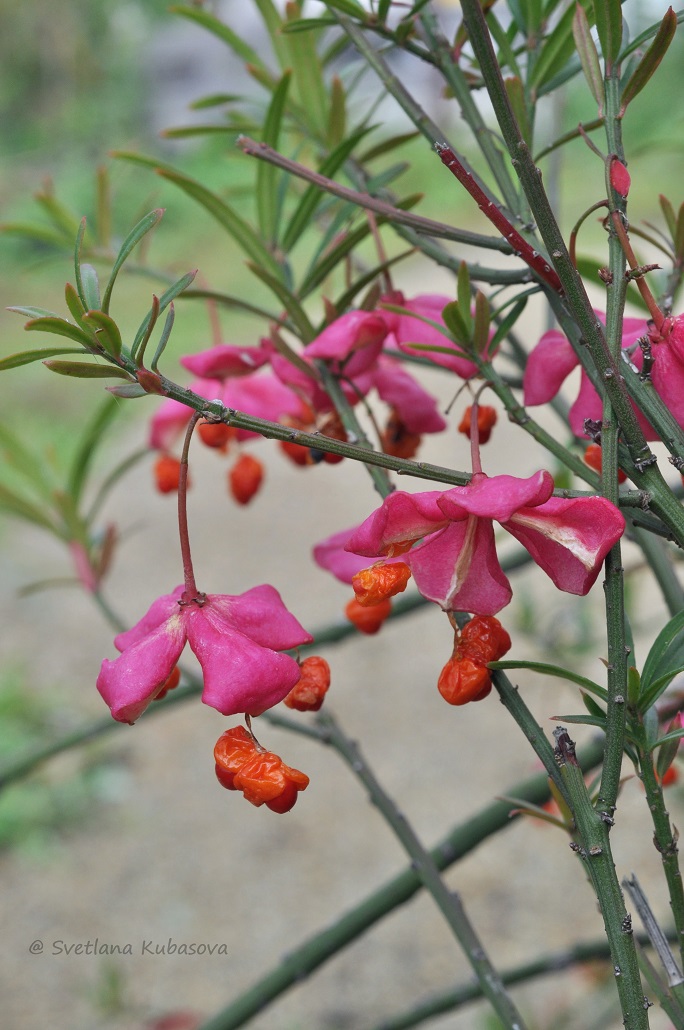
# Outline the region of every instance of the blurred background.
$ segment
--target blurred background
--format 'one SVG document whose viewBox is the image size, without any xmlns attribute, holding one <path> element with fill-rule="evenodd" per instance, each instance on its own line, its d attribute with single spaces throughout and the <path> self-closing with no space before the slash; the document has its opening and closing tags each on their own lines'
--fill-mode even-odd
<svg viewBox="0 0 684 1030">
<path fill-rule="evenodd" d="M 313 781 L 293 813 L 281 819 L 218 789 L 210 751 L 226 720 L 191 702 L 56 760 L 0 797 L 0 859 L 10 928 L 1 973 L 7 1030 L 48 1024 L 56 1030 L 162 1028 L 162 1017 L 186 1013 L 188 1028 L 227 1002 L 298 944 L 405 866 L 405 858 L 337 757 L 305 739 L 269 729 L 268 744 Z M 253 213 L 253 165 L 234 147 L 234 129 L 202 138 L 168 138 L 163 130 L 207 122 L 209 113 L 188 106 L 207 93 L 248 91 L 256 111 L 267 99 L 228 48 L 159 1 L 56 0 L 49 6 L 0 0 L 0 168 L 1 356 L 29 346 L 10 304 L 33 304 L 62 312 L 64 282 L 74 276 L 68 251 L 41 235 L 54 196 L 75 219 L 98 220 L 97 169 L 107 169 L 116 240 L 153 206 L 167 208 L 146 255 L 151 274 L 121 276 L 113 311 L 125 331 L 134 332 L 158 287 L 155 267 L 178 276 L 195 267 L 203 284 L 259 300 L 259 287 L 243 266 L 243 257 L 201 208 L 148 170 L 110 157 L 110 150 L 135 151 L 174 164 Z M 433 684 L 452 646 L 442 613 L 424 609 L 414 620 L 387 626 L 377 640 L 356 639 L 328 652 L 335 676 L 329 702 L 351 734 L 360 738 L 373 766 L 429 844 L 536 768 L 526 745 L 495 702 L 446 712 Z M 236 593 L 269 580 L 309 629 L 339 618 L 349 591 L 312 567 L 310 544 L 363 518 L 377 501 L 360 467 L 292 469 L 269 443 L 254 446 L 268 467 L 265 488 L 249 509 L 239 509 L 225 496 L 225 463 L 197 447 L 190 510 L 198 572 L 210 591 Z M 113 657 L 112 630 L 74 585 L 36 590 L 32 584 L 73 575 L 66 550 L 39 530 L 0 513 L 0 751 L 8 760 L 106 713 L 93 685 L 102 656 Z M 502 966 L 601 932 L 592 897 L 560 832 L 519 822 L 450 871 L 449 882 L 462 893 L 492 955 Z M 427 898 L 421 898 L 390 918 L 252 1024 L 258 1030 L 362 1030 L 421 995 L 469 977 L 468 969 Z M 112 606 L 130 623 L 179 580 L 174 502 L 153 490 L 150 456 L 117 486 L 102 518 L 119 526 L 121 545 L 106 587 Z M 684 74 L 683 43 L 678 39 L 658 73 L 656 85 L 634 101 L 625 124 L 633 220 L 659 222 L 658 193 L 680 205 Z M 102 400 L 101 386 L 49 376 L 39 363 L 0 376 L 0 420 L 34 450 L 58 484 L 77 446 L 78 432 Z M 517 642 L 512 656 L 558 661 L 599 676 L 601 590 L 587 604 L 539 587 L 539 576 L 525 572 L 515 578 L 516 603 L 505 615 Z M 533 1027 L 608 1030 L 613 985 L 587 970 L 515 994 Z M 425 193 L 420 212 L 483 231 L 482 220 L 421 140 L 401 151 L 410 164 L 401 191 Z M 543 171 L 557 195 L 561 222 L 568 229 L 602 192 L 603 168 L 577 140 Z M 614 844 L 653 885 L 656 908 L 667 909 L 638 785 L 627 782 Z M 166 367 L 175 375 L 178 355 L 211 344 L 212 322 L 203 304 L 180 301 Z M 487 470 L 527 475 L 544 463 L 544 456 L 501 420 Z M 595 117 L 589 90 L 577 79 L 557 106 L 539 111 L 541 138 Z M 110 463 L 141 446 L 154 401 L 127 405 L 103 451 Z M 571 688 L 528 679 L 524 695 L 541 720 L 577 708 Z M 458 132 L 458 113 L 429 77 L 409 63 L 403 71 L 440 124 Z M 138 956 L 142 940 L 226 943 L 231 957 Z M 406 293 L 453 292 L 451 276 L 416 260 L 397 276 Z M 250 4 L 232 0 L 212 6 L 258 49 L 267 46 Z M 647 642 L 664 617 L 637 570 L 633 582 L 637 630 Z M 468 467 L 467 441 L 449 432 L 422 449 L 421 458 L 459 468 Z M 134 956 L 56 956 L 53 944 L 94 941 L 133 946 Z M 219 316 L 226 343 L 256 343 L 264 326 L 240 313 Z M 492 1029 L 485 1013 L 471 1009 L 432 1022 L 440 1030 Z M 623 7 L 633 35 L 663 13 L 664 4 L 627 1 Z M 582 250 L 601 255 L 605 237 L 599 224 L 586 226 Z M 380 109 L 386 131 L 406 131 L 404 118 L 389 101 Z M 524 324 L 531 347 L 546 326 L 546 312 L 537 309 Z M 443 377 L 431 373 L 425 382 L 448 401 Z M 15 483 L 17 473 L 3 463 L 0 482 Z M 456 23 L 457 5 L 444 4 L 444 19 Z M 46 945 L 42 956 L 27 953 L 34 939 Z M 673 809 L 681 809 L 681 791 L 674 787 Z M 466 136 L 462 148 L 477 162 Z"/>
</svg>

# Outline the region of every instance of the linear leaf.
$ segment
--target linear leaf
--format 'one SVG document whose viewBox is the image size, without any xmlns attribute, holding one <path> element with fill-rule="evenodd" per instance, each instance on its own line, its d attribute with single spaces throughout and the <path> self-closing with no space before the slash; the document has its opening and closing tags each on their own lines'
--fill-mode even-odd
<svg viewBox="0 0 684 1030">
<path fill-rule="evenodd" d="M 294 92 L 300 105 L 306 113 L 308 125 L 313 128 L 318 137 L 324 137 L 328 128 L 329 114 L 327 101 L 328 91 L 323 78 L 321 61 L 316 49 L 314 36 L 309 33 L 297 33 L 285 37 L 293 73 Z M 298 9 L 296 4 L 288 4 L 285 9 L 286 15 L 286 24 L 293 20 L 297 20 Z"/>
<path fill-rule="evenodd" d="M 284 251 L 289 252 L 310 223 L 315 211 L 323 196 L 324 191 L 319 186 L 311 185 L 305 192 L 283 235 L 282 244 Z M 347 159 L 357 144 L 372 129 L 368 127 L 354 133 L 331 151 L 319 167 L 319 174 L 330 178 Z"/>
<path fill-rule="evenodd" d="M 524 661 L 504 661 L 488 663 L 488 667 L 494 669 L 523 669 L 567 680 L 578 685 L 590 693 L 604 701 L 608 699 L 607 691 L 590 679 L 578 675 L 568 670 L 549 664 Z"/>
<path fill-rule="evenodd" d="M 0 232 L 10 235 L 17 235 L 38 243 L 53 245 L 62 248 L 71 242 L 70 238 L 68 239 L 63 235 L 50 228 L 24 223 L 12 222 L 12 223 L 0 223 Z"/>
<path fill-rule="evenodd" d="M 278 195 L 277 184 L 282 172 L 269 162 L 258 161 L 256 173 L 256 192 L 258 219 L 262 237 L 270 244 L 275 244 L 277 237 L 277 230 L 280 207 Z M 289 87 L 292 79 L 292 73 L 288 70 L 284 74 L 272 96 L 265 118 L 262 138 L 264 143 L 277 150 Z"/>
<path fill-rule="evenodd" d="M 95 333 L 96 339 L 106 352 L 116 358 L 121 354 L 122 346 L 122 338 L 117 324 L 111 317 L 100 310 L 94 310 L 86 313 L 83 320 L 91 327 Z"/>
<path fill-rule="evenodd" d="M 52 532 L 59 537 L 60 533 L 48 516 L 44 514 L 44 510 L 38 507 L 0 483 L 0 509 L 11 515 L 33 523 Z"/>
<path fill-rule="evenodd" d="M 156 226 L 164 214 L 164 209 L 158 208 L 143 217 L 130 232 L 123 242 L 113 266 L 102 300 L 102 311 L 108 314 L 111 295 L 117 275 L 129 255 L 146 234 Z"/>
<path fill-rule="evenodd" d="M 193 289 L 184 291 L 183 299 L 205 299 L 214 301 L 231 309 L 241 310 L 269 321 L 278 322 L 279 315 L 260 306 L 251 303 L 245 299 L 217 291 L 200 289 Z"/>
<path fill-rule="evenodd" d="M 599 114 L 603 109 L 605 98 L 605 92 L 603 78 L 597 48 L 591 35 L 591 31 L 585 11 L 581 6 L 577 4 L 572 27 L 576 47 L 589 88 L 599 107 Z M 601 7 L 599 3 L 596 7 Z"/>
<path fill-rule="evenodd" d="M 73 506 L 77 510 L 80 497 L 96 450 L 102 440 L 107 429 L 116 416 L 120 413 L 121 407 L 114 398 L 107 398 L 98 408 L 90 423 L 85 429 L 76 452 L 71 462 L 67 482 L 67 491 L 72 500 Z"/>
<path fill-rule="evenodd" d="M 538 60 L 534 67 L 529 84 L 538 90 L 546 81 L 562 71 L 573 54 L 575 47 L 572 30 L 574 14 L 574 5 L 570 5 L 566 10 L 555 27 L 546 39 L 541 49 Z M 586 9 L 589 5 L 588 0 L 584 0 L 582 6 Z"/>
<path fill-rule="evenodd" d="M 159 299 L 159 303 L 157 311 L 157 317 L 163 312 L 170 303 L 174 300 L 193 282 L 197 272 L 194 270 L 184 275 L 167 289 Z M 152 317 L 152 310 L 150 310 L 141 324 L 136 334 L 131 350 L 131 355 L 134 359 L 138 346 L 146 334 Z"/>
<path fill-rule="evenodd" d="M 4 425 L 0 423 L 0 447 L 5 465 L 14 469 L 25 479 L 36 492 L 50 504 L 53 496 L 53 485 L 48 481 L 49 477 L 44 463 L 32 450 L 28 448 L 20 438 Z"/>
<path fill-rule="evenodd" d="M 252 48 L 226 24 L 205 10 L 197 7 L 189 7 L 181 5 L 171 5 L 169 11 L 196 23 L 210 32 L 229 46 L 243 61 L 264 68 L 264 64 L 257 52 Z"/>
<path fill-rule="evenodd" d="M 623 90 L 621 100 L 623 111 L 641 91 L 656 71 L 671 43 L 678 23 L 677 16 L 671 8 L 669 8 L 659 26 L 653 41 L 637 66 Z"/>
<path fill-rule="evenodd" d="M 606 67 L 608 73 L 612 65 L 619 54 L 622 42 L 622 15 L 621 0 L 601 0 L 594 3 L 594 11 L 597 30 Z"/>
<path fill-rule="evenodd" d="M 90 264 L 86 263 L 81 265 L 81 276 L 83 295 L 83 300 L 87 310 L 99 310 L 101 305 L 101 300 L 98 276 L 95 268 Z"/>
<path fill-rule="evenodd" d="M 9 306 L 7 310 L 18 313 L 31 319 L 35 319 L 45 317 L 58 319 L 62 318 L 58 314 L 47 309 L 33 306 Z"/>
<path fill-rule="evenodd" d="M 14 354 L 0 360 L 0 371 L 22 366 L 36 361 L 40 361 L 56 355 L 67 354 L 87 354 L 85 350 L 73 348 L 48 348 L 44 349 L 19 352 Z"/>
<path fill-rule="evenodd" d="M 273 276 L 265 269 L 250 262 L 248 266 L 255 275 L 271 289 L 285 307 L 293 322 L 297 327 L 304 343 L 310 342 L 315 337 L 315 331 L 299 300 L 279 279 Z"/>
<path fill-rule="evenodd" d="M 87 348 L 93 348 L 93 339 L 79 327 L 57 316 L 46 316 L 32 319 L 25 324 L 24 328 L 28 331 L 41 331 L 55 334 L 71 339 Z"/>
<path fill-rule="evenodd" d="M 174 183 L 190 196 L 201 204 L 230 234 L 242 248 L 252 261 L 266 269 L 277 278 L 282 278 L 282 271 L 279 265 L 263 244 L 259 236 L 246 221 L 239 216 L 229 205 L 214 193 L 195 180 L 178 172 L 161 169 L 157 174 Z"/>
<path fill-rule="evenodd" d="M 83 323 L 83 316 L 86 310 L 75 288 L 70 282 L 65 285 L 65 300 L 72 316 L 77 324 L 85 330 L 85 326 Z"/>
<path fill-rule="evenodd" d="M 54 360 L 45 360 L 44 365 L 52 371 L 61 375 L 78 378 L 121 378 L 129 380 L 130 376 L 124 369 L 111 365 L 101 365 L 83 362 Z"/>
</svg>

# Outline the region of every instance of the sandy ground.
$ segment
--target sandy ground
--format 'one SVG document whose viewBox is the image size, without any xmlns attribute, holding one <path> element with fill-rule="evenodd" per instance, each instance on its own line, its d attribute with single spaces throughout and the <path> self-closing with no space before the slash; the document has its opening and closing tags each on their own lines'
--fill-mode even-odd
<svg viewBox="0 0 684 1030">
<path fill-rule="evenodd" d="M 213 710 L 191 702 L 129 728 L 123 726 L 85 755 L 107 757 L 111 774 L 87 821 L 50 844 L 41 854 L 10 850 L 1 857 L 5 924 L 2 971 L 4 1030 L 99 1028 L 134 1030 L 160 1014 L 186 1009 L 207 1017 L 277 963 L 302 940 L 324 927 L 407 864 L 401 848 L 348 770 L 332 751 L 302 737 L 264 726 L 259 736 L 312 778 L 310 787 L 287 817 L 256 809 L 216 785 L 210 750 L 226 722 Z M 451 649 L 446 618 L 434 607 L 384 628 L 378 638 L 357 638 L 325 651 L 335 676 L 328 703 L 428 845 L 536 769 L 534 756 L 496 698 L 461 709 L 448 709 L 435 690 L 437 676 Z M 306 627 L 338 618 L 349 592 L 311 565 L 310 543 L 362 519 L 376 503 L 362 467 L 342 466 L 293 471 L 269 443 L 257 445 L 269 468 L 263 492 L 248 509 L 239 509 L 226 498 L 221 458 L 197 448 L 189 515 L 198 580 L 207 591 L 237 593 L 259 582 L 272 581 Z M 560 832 L 519 820 L 450 870 L 447 883 L 460 894 L 494 961 L 505 967 L 601 934 L 600 918 L 580 866 Z M 363 1030 L 430 993 L 469 979 L 469 967 L 429 898 L 422 895 L 390 916 L 250 1024 L 256 1030 Z M 13 525 L 6 530 L 2 559 L 2 662 L 25 664 L 27 689 L 47 699 L 57 687 L 66 700 L 71 724 L 106 714 L 93 686 L 101 658 L 114 655 L 110 630 L 87 600 L 75 591 L 45 593 L 17 600 L 16 588 L 45 574 L 64 574 L 64 560 L 58 549 L 27 530 Z M 128 532 L 107 588 L 112 605 L 133 622 L 180 578 L 173 500 L 153 494 L 148 464 L 136 470 L 114 496 L 107 514 Z M 538 586 L 544 575 L 524 572 L 513 580 L 518 603 L 503 616 L 516 637 L 512 656 L 540 658 L 551 642 L 577 637 L 579 602 Z M 619 874 L 639 873 L 659 914 L 666 917 L 667 902 L 640 788 L 634 779 L 624 789 L 613 838 Z M 572 1026 L 613 1028 L 586 972 L 515 990 L 515 997 L 534 1028 L 561 1027 L 563 1008 L 573 1000 L 585 1008 Z M 529 439 L 503 420 L 487 471 L 528 474 L 544 462 Z M 573 688 L 527 675 L 518 678 L 525 699 L 548 728 L 550 714 L 579 710 Z M 467 441 L 450 433 L 423 449 L 424 458 L 467 468 Z M 430 1023 L 438 1030 L 486 1027 L 484 1012 L 469 1008 Z M 148 954 L 171 942 L 225 945 L 225 955 Z M 124 1011 L 107 1016 L 96 1001 L 112 978 L 120 980 Z M 65 947 L 88 941 L 131 948 L 132 955 L 65 954 Z M 43 774 L 58 780 L 74 774 L 84 757 L 68 755 L 52 761 Z M 650 635 L 662 609 L 645 595 L 639 601 L 639 622 Z M 528 612 L 534 586 L 533 636 L 515 635 L 524 602 Z M 601 589 L 593 590 L 589 620 L 601 619 Z M 670 796 L 675 822 L 681 823 L 682 795 L 676 788 Z M 599 678 L 598 644 L 584 666 Z M 32 941 L 43 941 L 43 954 L 29 954 Z M 653 1027 L 669 1025 L 658 1012 Z"/>
</svg>

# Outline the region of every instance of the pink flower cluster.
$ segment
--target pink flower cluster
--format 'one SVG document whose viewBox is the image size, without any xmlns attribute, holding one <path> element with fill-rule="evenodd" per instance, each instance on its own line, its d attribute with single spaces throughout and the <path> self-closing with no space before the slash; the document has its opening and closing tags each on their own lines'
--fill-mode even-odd
<svg viewBox="0 0 684 1030">
<path fill-rule="evenodd" d="M 637 344 L 640 339 L 647 340 L 652 350 L 653 362 L 651 377 L 654 388 L 679 424 L 684 427 L 684 315 L 665 319 L 660 329 L 640 318 L 625 318 L 623 324 L 622 349 L 628 353 L 629 359 L 639 370 L 643 367 L 644 354 Z M 579 360 L 571 345 L 562 332 L 555 329 L 544 334 L 530 354 L 524 376 L 524 404 L 530 406 L 545 404 L 556 396 L 568 375 L 579 365 Z M 602 402 L 586 373 L 582 369 L 579 393 L 570 410 L 569 419 L 573 433 L 577 436 L 586 436 L 584 425 L 586 419 L 597 421 L 602 418 Z M 657 439 L 657 435 L 643 415 L 635 411 L 647 439 Z M 605 314 L 596 312 L 601 321 L 605 323 Z"/>
<path fill-rule="evenodd" d="M 335 535 L 313 549 L 316 562 L 346 583 L 371 558 L 400 559 L 408 564 L 421 594 L 447 610 L 463 611 L 484 616 L 494 615 L 509 603 L 513 592 L 499 563 L 494 540 L 494 521 L 520 542 L 561 591 L 585 595 L 596 580 L 604 557 L 621 536 L 626 522 L 618 509 L 602 497 L 552 498 L 553 480 L 548 472 L 541 471 L 525 480 L 506 475 L 491 477 L 476 472 L 468 486 L 413 494 L 401 491 L 394 492 L 356 529 Z"/>
<path fill-rule="evenodd" d="M 370 312 L 355 309 L 334 320 L 300 353 L 304 364 L 311 367 L 310 376 L 301 365 L 291 364 L 266 338 L 256 347 L 240 347 L 223 344 L 181 359 L 181 364 L 196 377 L 188 388 L 208 399 L 219 399 L 227 407 L 272 421 L 292 419 L 309 422 L 312 414 L 328 414 L 333 406 L 320 384 L 313 362 L 325 359 L 342 378 L 341 385 L 352 406 L 373 391 L 393 410 L 409 434 L 437 433 L 447 428 L 435 401 L 393 355 L 402 350 L 411 353 L 413 344 L 449 347 L 449 339 L 419 318 L 382 309 Z M 150 446 L 167 451 L 189 420 L 191 410 L 178 401 L 164 400 L 151 421 Z M 423 295 L 407 301 L 398 293 L 387 299 L 444 326 L 441 311 L 451 298 L 439 295 Z M 466 378 L 476 374 L 476 366 L 454 350 L 453 355 L 420 351 L 422 355 Z M 251 432 L 238 430 L 238 440 L 257 436 Z"/>
</svg>

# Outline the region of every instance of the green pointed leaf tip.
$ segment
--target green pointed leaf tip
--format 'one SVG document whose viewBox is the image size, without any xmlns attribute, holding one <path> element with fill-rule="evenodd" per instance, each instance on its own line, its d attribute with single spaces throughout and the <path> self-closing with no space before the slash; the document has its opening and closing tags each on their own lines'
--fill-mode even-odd
<svg viewBox="0 0 684 1030">
<path fill-rule="evenodd" d="M 671 7 L 669 7 L 649 48 L 643 56 L 623 90 L 621 102 L 622 103 L 621 112 L 624 112 L 628 105 L 643 89 L 658 68 L 673 39 L 677 26 L 677 16 Z"/>
<path fill-rule="evenodd" d="M 472 345 L 471 334 L 471 327 L 466 322 L 458 302 L 452 302 L 446 305 L 442 312 L 442 316 L 445 324 L 461 347 L 471 349 Z"/>
<path fill-rule="evenodd" d="M 0 371 L 6 370 L 55 356 L 65 354 L 83 354 L 88 353 L 83 350 L 71 348 L 48 348 L 46 349 L 34 350 L 15 353 L 0 360 Z"/>
<path fill-rule="evenodd" d="M 599 114 L 602 110 L 605 100 L 604 82 L 597 49 L 591 34 L 590 26 L 584 9 L 578 4 L 575 10 L 572 27 L 575 43 L 580 59 L 583 71 L 591 92 L 599 107 Z"/>
<path fill-rule="evenodd" d="M 94 339 L 79 327 L 57 316 L 44 316 L 30 319 L 24 326 L 25 331 L 42 331 L 66 337 L 75 341 L 87 348 L 92 348 Z"/>
<path fill-rule="evenodd" d="M 606 68 L 606 74 L 608 74 L 620 51 L 622 40 L 622 13 L 621 0 L 594 0 L 594 12 L 597 31 Z"/>
</svg>

